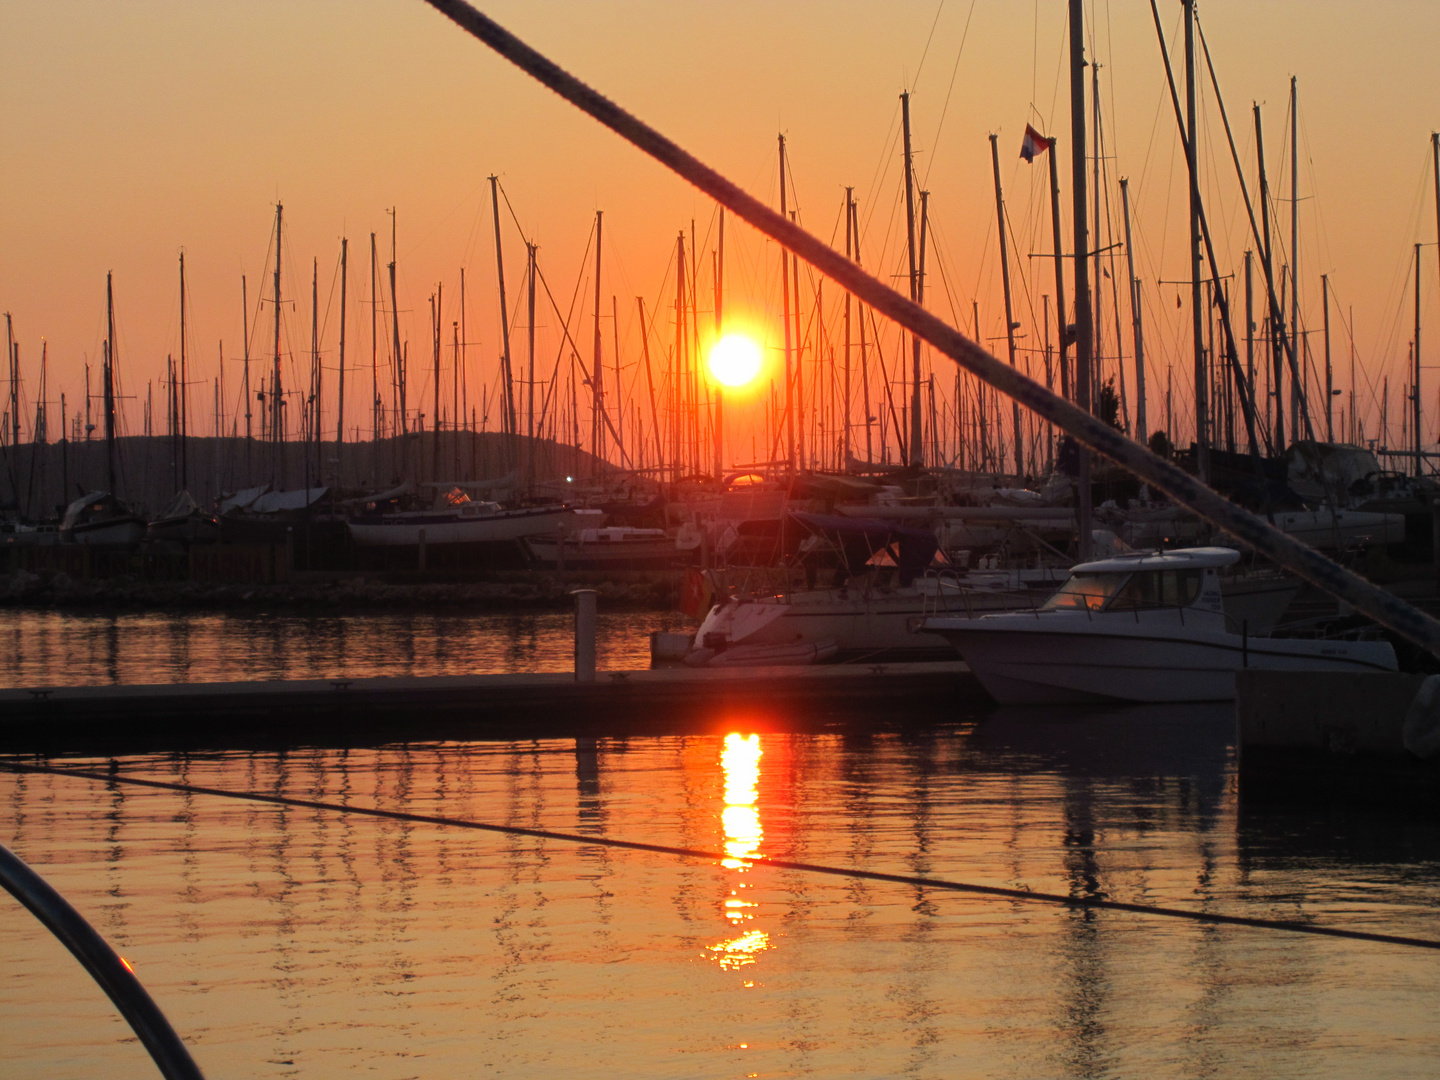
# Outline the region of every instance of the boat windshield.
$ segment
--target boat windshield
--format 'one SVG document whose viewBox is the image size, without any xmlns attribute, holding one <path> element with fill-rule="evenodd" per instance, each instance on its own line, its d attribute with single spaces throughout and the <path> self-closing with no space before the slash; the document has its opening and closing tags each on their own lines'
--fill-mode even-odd
<svg viewBox="0 0 1440 1080">
<path fill-rule="evenodd" d="M 1184 608 L 1194 604 L 1200 594 L 1203 581 L 1203 571 L 1198 569 L 1129 572 L 1123 571 L 1075 574 L 1043 605 L 1042 610 L 1134 610 L 1179 607 Z"/>
<path fill-rule="evenodd" d="M 1074 574 L 1042 605 L 1042 610 L 1083 610 L 1098 611 L 1113 597 L 1120 593 L 1131 574 L 1123 571 Z"/>
</svg>

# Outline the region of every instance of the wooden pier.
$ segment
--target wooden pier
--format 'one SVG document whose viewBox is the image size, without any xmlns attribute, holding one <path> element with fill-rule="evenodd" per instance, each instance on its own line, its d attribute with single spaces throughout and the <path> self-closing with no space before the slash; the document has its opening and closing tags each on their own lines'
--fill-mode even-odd
<svg viewBox="0 0 1440 1080">
<path fill-rule="evenodd" d="M 1440 758 L 1421 759 L 1405 748 L 1402 725 L 1425 675 L 1393 673 L 1295 672 L 1246 670 L 1237 673 L 1237 741 L 1242 800 L 1254 802 L 1338 802 L 1388 811 L 1400 809 L 1440 813 Z"/>
<path fill-rule="evenodd" d="M 584 737 L 705 730 L 712 726 L 747 726 L 747 730 L 876 727 L 953 722 L 988 706 L 988 699 L 964 664 L 944 663 L 838 665 L 714 670 L 682 668 L 598 672 L 595 682 L 577 682 L 572 673 L 342 679 L 118 686 L 46 687 L 0 690 L 0 753 L 114 752 L 256 745 L 276 746 L 486 738 Z"/>
</svg>

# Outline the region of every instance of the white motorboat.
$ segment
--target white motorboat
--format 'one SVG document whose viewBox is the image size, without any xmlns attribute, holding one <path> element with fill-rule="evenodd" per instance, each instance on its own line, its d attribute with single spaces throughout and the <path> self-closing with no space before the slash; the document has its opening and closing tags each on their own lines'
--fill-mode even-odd
<svg viewBox="0 0 1440 1080">
<path fill-rule="evenodd" d="M 945 616 L 927 619 L 924 629 L 951 641 L 988 692 L 1002 704 L 1220 701 L 1234 698 L 1237 669 L 1395 671 L 1395 650 L 1385 641 L 1274 638 L 1250 635 L 1247 626 L 1226 615 L 1222 603 L 1220 569 L 1235 564 L 1241 556 L 1234 549 L 1211 547 L 1119 556 L 1077 565 L 1066 583 L 1036 612 L 989 615 L 974 619 Z"/>
<path fill-rule="evenodd" d="M 487 543 L 519 540 L 523 537 L 554 531 L 575 513 L 569 508 L 561 505 L 505 510 L 497 503 L 489 501 L 471 501 L 466 496 L 450 494 L 443 505 L 431 510 L 362 515 L 349 519 L 348 528 L 356 544 L 363 546 L 418 546 L 423 538 L 427 545 Z"/>
</svg>

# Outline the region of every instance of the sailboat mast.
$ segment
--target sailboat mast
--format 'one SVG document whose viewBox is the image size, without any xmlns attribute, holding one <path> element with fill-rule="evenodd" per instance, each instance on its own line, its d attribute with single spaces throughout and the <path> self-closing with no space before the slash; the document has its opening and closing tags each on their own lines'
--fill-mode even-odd
<svg viewBox="0 0 1440 1080">
<path fill-rule="evenodd" d="M 786 458 L 789 471 L 793 474 L 796 469 L 796 445 L 794 412 L 793 408 L 792 339 L 790 300 L 790 260 L 788 252 L 782 251 L 782 317 L 784 325 L 784 404 L 786 427 Z M 785 138 L 782 133 L 778 136 L 779 156 L 780 215 L 788 220 L 785 149 Z"/>
<path fill-rule="evenodd" d="M 502 352 L 502 422 L 505 434 L 513 441 L 517 428 L 508 316 L 508 304 L 505 286 L 500 224 L 498 209 L 498 177 L 493 175 L 489 177 L 492 197 L 492 214 L 494 225 L 499 299 L 500 303 Z"/>
<path fill-rule="evenodd" d="M 1291 159 L 1290 168 L 1291 195 L 1290 287 L 1291 291 L 1290 329 L 1291 339 L 1295 344 L 1292 356 L 1298 351 L 1300 330 L 1298 314 L 1299 295 L 1298 228 L 1298 118 L 1297 111 L 1298 97 L 1296 76 L 1291 77 L 1290 112 L 1291 125 L 1290 140 Z M 1300 405 L 1303 388 L 1299 371 L 1292 369 L 1290 411 L 1291 429 L 1298 437 Z"/>
<path fill-rule="evenodd" d="M 276 203 L 276 258 L 273 281 L 275 313 L 272 383 L 270 404 L 271 412 L 271 440 L 277 445 L 276 456 L 283 463 L 283 450 L 278 449 L 284 438 L 281 392 L 281 330 L 282 240 L 283 204 Z"/>
<path fill-rule="evenodd" d="M 406 398 L 406 385 L 405 354 L 402 348 L 398 320 L 397 269 L 397 254 L 398 208 L 391 208 L 392 226 L 392 256 L 388 266 L 392 307 L 393 361 L 392 367 L 400 434 L 408 434 L 408 412 Z"/>
<path fill-rule="evenodd" d="M 1087 259 L 1089 246 L 1086 204 L 1086 151 L 1083 0 L 1069 0 L 1071 125 L 1072 131 L 1072 187 L 1074 242 L 1073 262 L 1076 330 L 1075 337 L 1076 360 L 1075 377 L 1076 404 L 1086 412 L 1091 411 L 1091 302 Z M 1092 547 L 1090 465 L 1089 450 L 1083 445 L 1077 444 L 1078 465 L 1077 502 L 1078 554 L 1081 561 L 1089 559 Z"/>
<path fill-rule="evenodd" d="M 528 282 L 527 305 L 527 362 L 526 383 L 527 403 L 526 408 L 528 441 L 526 450 L 527 472 L 527 485 L 534 483 L 535 429 L 534 395 L 535 385 L 535 322 L 537 255 L 537 245 L 527 240 L 527 278 Z"/>
<path fill-rule="evenodd" d="M 1193 349 L 1194 373 L 1196 468 L 1201 482 L 1208 483 L 1210 475 L 1209 451 L 1210 447 L 1208 378 L 1205 345 L 1205 308 L 1202 302 L 1201 244 L 1198 163 L 1198 129 L 1196 115 L 1195 54 L 1194 41 L 1194 0 L 1183 0 L 1186 67 L 1186 154 L 1189 188 L 1189 212 Z"/>
<path fill-rule="evenodd" d="M 1051 195 L 1051 208 L 1056 286 L 1056 307 L 1060 376 L 1062 394 L 1067 400 L 1071 399 L 1070 367 L 1068 357 L 1069 335 L 1067 334 L 1063 244 L 1061 228 L 1060 193 L 1058 178 L 1057 147 L 1058 140 L 1051 136 L 1048 140 L 1048 149 Z"/>
<path fill-rule="evenodd" d="M 910 299 L 917 304 L 921 302 L 917 255 L 917 245 L 909 100 L 909 92 L 901 93 L 907 228 L 907 247 L 910 281 Z M 923 461 L 921 444 L 922 432 L 920 373 L 921 367 L 921 346 L 919 336 L 912 333 L 912 356 L 909 442 L 909 464 L 919 466 Z"/>
<path fill-rule="evenodd" d="M 664 447 L 650 354 L 649 339 L 643 296 L 636 296 L 642 345 L 642 358 L 644 366 L 652 421 L 652 432 L 655 445 L 656 459 L 656 475 L 662 482 L 664 478 Z"/>
<path fill-rule="evenodd" d="M 852 395 L 851 384 L 851 319 L 853 298 L 848 289 L 845 294 L 843 321 L 842 405 L 841 416 L 842 444 L 842 468 L 848 471 L 852 457 L 851 438 Z M 847 259 L 852 259 L 855 242 L 853 223 L 853 187 L 846 187 L 845 230 L 845 253 Z"/>
<path fill-rule="evenodd" d="M 114 382 L 115 342 L 115 325 L 113 295 L 113 274 L 107 271 L 107 335 L 104 347 L 103 380 L 103 396 L 105 427 L 107 467 L 107 489 L 112 494 L 116 494 L 116 461 L 115 446 L 116 426 Z M 18 409 L 15 423 L 16 441 L 18 446 Z"/>
<path fill-rule="evenodd" d="M 436 293 L 432 298 L 433 382 L 432 449 L 432 480 L 439 482 L 440 439 L 442 426 L 441 421 L 441 362 L 443 329 L 443 284 L 438 284 Z"/>
<path fill-rule="evenodd" d="M 1333 399 L 1333 376 L 1331 352 L 1330 319 L 1330 307 L 1328 285 L 1328 275 L 1322 275 L 1323 333 L 1325 372 L 1325 391 L 1326 399 L 1325 416 L 1327 442 L 1334 442 L 1333 415 L 1332 403 Z"/>
<path fill-rule="evenodd" d="M 321 474 L 319 457 L 320 453 L 321 423 L 321 368 L 318 344 L 318 257 L 312 257 L 312 319 L 311 374 L 309 399 L 307 441 L 314 443 L 317 460 L 316 477 Z M 307 447 L 306 454 L 307 464 L 309 451 Z"/>
<path fill-rule="evenodd" d="M 347 317 L 348 259 L 348 239 L 342 236 L 341 263 L 341 302 L 338 361 L 336 467 L 337 480 L 341 466 L 342 448 L 344 440 L 345 366 L 345 356 Z"/>
<path fill-rule="evenodd" d="M 601 281 L 603 225 L 603 211 L 596 210 L 596 232 L 595 261 L 592 381 L 592 430 L 591 435 L 592 473 L 598 472 L 600 459 L 605 454 L 605 441 L 602 428 L 605 411 L 601 319 Z"/>
<path fill-rule="evenodd" d="M 725 212 L 723 207 L 719 209 L 717 249 L 715 253 L 714 312 L 715 336 L 717 343 L 723 336 L 724 272 L 724 236 Z M 723 479 L 724 412 L 724 386 L 717 380 L 715 384 L 714 437 L 714 479 L 718 485 Z"/>
<path fill-rule="evenodd" d="M 1008 251 L 1006 222 L 998 153 L 998 136 L 991 133 L 990 138 L 997 216 L 1008 355 L 1010 366 L 1016 368 L 1015 323 L 1013 313 L 1008 262 Z M 1023 442 L 1021 435 L 1021 415 L 1018 400 L 1012 399 L 1013 415 L 1015 468 L 1017 477 L 1024 477 Z"/>
<path fill-rule="evenodd" d="M 1135 364 L 1136 404 L 1136 441 L 1144 445 L 1148 440 L 1145 375 L 1140 286 L 1134 272 L 1134 264 L 1130 209 L 1128 193 L 1128 178 L 1120 178 L 1125 234 L 1125 242 Z M 1248 256 L 1247 252 L 1247 294 L 1248 298 Z M 1253 386 L 1253 369 L 1250 379 Z"/>
<path fill-rule="evenodd" d="M 180 489 L 188 489 L 188 470 L 187 447 L 188 425 L 188 371 L 186 286 L 185 277 L 184 255 L 183 250 L 179 256 L 180 286 L 180 400 L 179 404 L 180 418 L 179 456 L 180 462 Z"/>
<path fill-rule="evenodd" d="M 1415 454 L 1415 477 L 1421 476 L 1423 471 L 1423 459 L 1421 413 L 1421 280 L 1421 244 L 1417 242 L 1414 246 L 1415 257 L 1414 290 L 1414 332 L 1412 353 L 1413 371 L 1411 391 L 1412 399 L 1412 419 L 1411 428 Z"/>
<path fill-rule="evenodd" d="M 252 398 L 249 367 L 250 360 L 249 349 L 248 307 L 248 283 L 246 277 L 242 274 L 242 324 L 244 333 L 243 352 L 243 382 L 245 405 L 246 431 L 246 483 L 251 483 Z"/>
<path fill-rule="evenodd" d="M 372 415 L 372 474 L 375 466 L 374 452 L 383 436 L 383 409 L 381 396 L 378 389 L 378 329 L 379 281 L 376 236 L 373 230 L 370 235 L 370 261 L 371 277 L 370 284 L 372 385 L 371 411 Z"/>
</svg>

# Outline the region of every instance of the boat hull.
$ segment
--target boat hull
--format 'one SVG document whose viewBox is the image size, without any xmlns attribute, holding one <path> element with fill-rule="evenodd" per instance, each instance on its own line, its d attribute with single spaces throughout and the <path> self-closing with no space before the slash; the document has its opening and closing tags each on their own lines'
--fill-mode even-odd
<svg viewBox="0 0 1440 1080">
<path fill-rule="evenodd" d="M 697 648 L 719 645 L 787 646 L 803 642 L 835 642 L 842 660 L 864 656 L 895 661 L 943 660 L 953 658 L 953 649 L 943 637 L 921 629 L 927 617 L 942 615 L 975 615 L 1033 605 L 1037 598 L 1017 591 L 987 591 L 934 588 L 925 593 L 914 589 L 837 589 L 802 591 L 787 596 L 728 601 L 713 608 L 696 632 Z"/>
<path fill-rule="evenodd" d="M 145 536 L 146 523 L 138 517 L 128 516 L 80 523 L 66 531 L 62 538 L 78 544 L 136 544 Z"/>
<path fill-rule="evenodd" d="M 1226 701 L 1235 698 L 1235 672 L 1243 668 L 1301 671 L 1395 671 L 1394 650 L 1385 642 L 1250 638 L 1218 631 L 1197 631 L 1184 628 L 1080 626 L 1043 618 L 944 620 L 947 625 L 929 627 L 951 642 L 988 692 L 1001 704 L 1075 704 Z"/>
<path fill-rule="evenodd" d="M 351 519 L 347 525 L 356 545 L 410 547 L 419 546 L 422 530 L 426 545 L 491 543 L 516 540 L 526 536 L 552 531 L 574 514 L 569 508 L 551 508 L 509 511 L 472 518 L 443 513 L 404 515 L 367 519 Z"/>
</svg>

